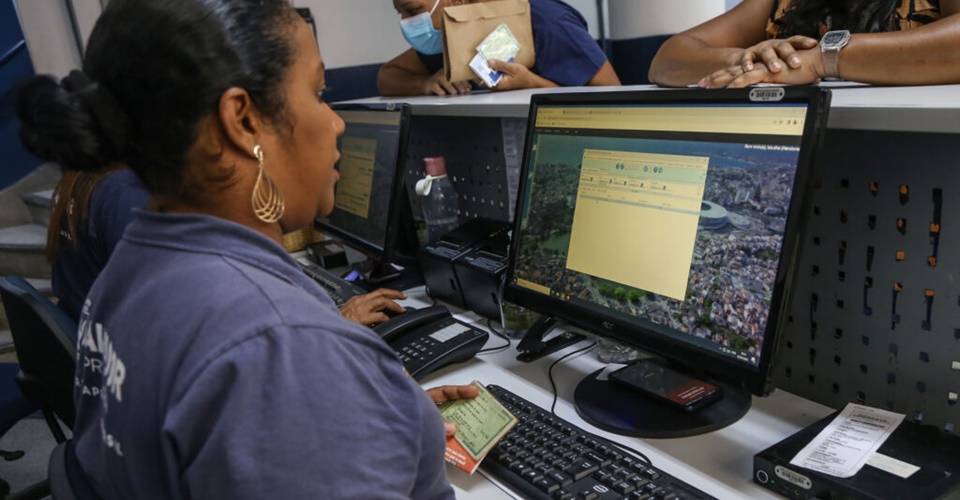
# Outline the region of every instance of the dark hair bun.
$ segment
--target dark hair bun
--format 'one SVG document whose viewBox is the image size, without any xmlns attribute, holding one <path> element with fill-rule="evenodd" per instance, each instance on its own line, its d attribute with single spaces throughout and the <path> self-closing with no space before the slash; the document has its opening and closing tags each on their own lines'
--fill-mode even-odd
<svg viewBox="0 0 960 500">
<path fill-rule="evenodd" d="M 28 81 L 20 90 L 17 97 L 16 111 L 21 123 L 20 139 L 30 152 L 43 159 L 58 162 L 63 168 L 93 171 L 120 160 L 120 150 L 99 121 L 95 110 L 91 105 L 90 98 L 91 90 L 96 93 L 97 87 L 86 80 L 87 89 L 68 88 L 83 73 L 75 72 L 64 81 L 66 88 L 50 76 L 37 76 Z"/>
</svg>

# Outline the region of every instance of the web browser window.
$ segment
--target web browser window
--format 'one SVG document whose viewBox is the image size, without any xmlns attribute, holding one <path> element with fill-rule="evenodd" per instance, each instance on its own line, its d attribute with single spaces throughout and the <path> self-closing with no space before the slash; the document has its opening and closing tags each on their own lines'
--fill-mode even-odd
<svg viewBox="0 0 960 500">
<path fill-rule="evenodd" d="M 337 112 L 344 119 L 346 126 L 345 132 L 340 141 L 341 158 L 337 165 L 340 177 L 335 189 L 335 202 L 334 210 L 325 221 L 348 234 L 381 248 L 385 245 L 390 205 L 397 166 L 397 157 L 400 145 L 401 112 L 348 110 Z"/>
<path fill-rule="evenodd" d="M 598 309 L 611 310 L 661 326 L 683 339 L 756 366 L 770 309 L 808 108 L 803 104 L 697 104 L 542 106 L 538 108 L 521 203 L 519 242 L 513 280 L 521 287 Z"/>
</svg>

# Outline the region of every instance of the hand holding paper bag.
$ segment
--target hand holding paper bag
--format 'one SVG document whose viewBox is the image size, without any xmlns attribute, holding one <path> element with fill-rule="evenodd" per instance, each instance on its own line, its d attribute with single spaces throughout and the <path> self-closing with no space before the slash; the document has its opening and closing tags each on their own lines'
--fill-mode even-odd
<svg viewBox="0 0 960 500">
<path fill-rule="evenodd" d="M 477 47 L 493 32 L 501 25 L 506 25 L 520 46 L 514 62 L 526 68 L 532 68 L 536 62 L 532 25 L 531 8 L 528 0 L 498 0 L 486 2 L 448 7 L 443 12 L 445 44 L 444 59 L 444 70 L 447 81 L 458 82 L 474 79 L 474 74 L 470 67 L 470 62 L 477 54 Z"/>
</svg>

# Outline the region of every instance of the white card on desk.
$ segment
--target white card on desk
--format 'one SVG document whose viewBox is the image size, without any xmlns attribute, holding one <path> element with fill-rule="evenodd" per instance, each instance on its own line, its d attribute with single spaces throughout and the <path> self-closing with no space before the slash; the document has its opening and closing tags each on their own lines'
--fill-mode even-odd
<svg viewBox="0 0 960 500">
<path fill-rule="evenodd" d="M 824 473 L 835 477 L 848 478 L 856 475 L 898 426 L 902 422 L 904 415 L 880 409 L 868 407 L 851 403 L 825 428 L 791 460 L 790 464 Z"/>
</svg>

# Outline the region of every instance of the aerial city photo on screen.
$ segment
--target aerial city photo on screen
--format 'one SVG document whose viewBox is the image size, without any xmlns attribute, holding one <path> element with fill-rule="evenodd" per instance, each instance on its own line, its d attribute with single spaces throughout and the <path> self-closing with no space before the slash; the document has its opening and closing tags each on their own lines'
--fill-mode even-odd
<svg viewBox="0 0 960 500">
<path fill-rule="evenodd" d="M 754 365 L 758 363 L 777 271 L 800 148 L 778 145 L 540 134 L 529 160 L 515 278 L 523 286 L 569 300 L 582 301 L 646 320 L 710 342 L 712 349 Z M 611 271 L 578 268 L 579 255 L 589 253 L 589 262 L 606 262 Z M 644 275 L 656 275 L 659 282 L 644 284 Z M 633 272 L 639 277 L 634 280 L 621 278 Z M 609 161 L 605 168 L 603 158 L 625 158 Z M 654 223 L 662 215 L 669 222 Z"/>
</svg>

